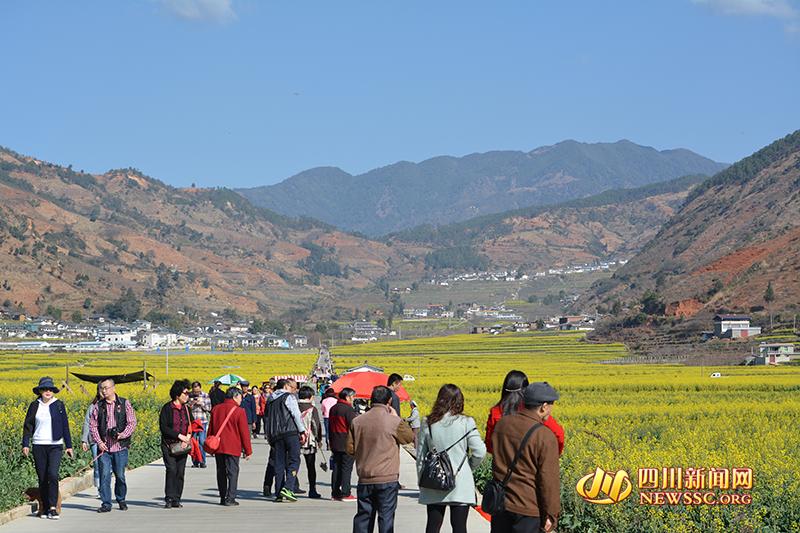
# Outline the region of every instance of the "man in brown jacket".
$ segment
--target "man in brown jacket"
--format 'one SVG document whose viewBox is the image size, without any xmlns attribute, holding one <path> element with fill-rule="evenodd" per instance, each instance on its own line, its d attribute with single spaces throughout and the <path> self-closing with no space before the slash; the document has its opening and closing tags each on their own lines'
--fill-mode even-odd
<svg viewBox="0 0 800 533">
<path fill-rule="evenodd" d="M 493 478 L 501 482 L 506 476 L 525 435 L 534 425 L 539 424 L 521 450 L 519 458 L 505 489 L 505 511 L 492 516 L 491 533 L 537 533 L 541 529 L 549 532 L 555 528 L 560 509 L 560 484 L 558 442 L 552 431 L 542 429 L 541 423 L 550 416 L 553 404 L 560 396 L 547 382 L 537 382 L 527 386 L 524 392 L 524 408 L 515 414 L 503 417 L 496 425 L 492 437 L 492 443 L 494 451 Z"/>
<path fill-rule="evenodd" d="M 364 414 L 353 419 L 347 438 L 347 453 L 354 456 L 358 478 L 357 493 L 358 509 L 353 522 L 353 533 L 372 533 L 377 516 L 379 533 L 393 533 L 399 486 L 399 460 L 398 445 L 413 442 L 413 434 L 409 425 L 399 417 L 389 405 L 392 399 L 392 392 L 387 386 L 374 387 L 371 397 L 371 409 Z"/>
</svg>

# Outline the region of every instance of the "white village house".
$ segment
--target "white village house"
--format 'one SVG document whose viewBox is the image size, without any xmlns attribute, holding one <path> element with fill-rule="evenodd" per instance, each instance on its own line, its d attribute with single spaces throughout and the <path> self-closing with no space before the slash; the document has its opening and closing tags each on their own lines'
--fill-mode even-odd
<svg viewBox="0 0 800 533">
<path fill-rule="evenodd" d="M 740 338 L 746 338 L 761 334 L 761 327 L 750 327 L 751 317 L 744 315 L 735 315 L 722 314 L 714 316 L 714 334 L 716 337 L 733 339 Z"/>
</svg>

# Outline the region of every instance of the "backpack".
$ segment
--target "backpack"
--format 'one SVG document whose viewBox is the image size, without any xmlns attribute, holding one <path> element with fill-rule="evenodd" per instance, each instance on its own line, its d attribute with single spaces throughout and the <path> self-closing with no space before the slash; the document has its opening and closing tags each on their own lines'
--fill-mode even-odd
<svg viewBox="0 0 800 533">
<path fill-rule="evenodd" d="M 290 395 L 284 394 L 277 398 L 269 400 L 267 406 L 267 416 L 265 430 L 268 442 L 272 445 L 278 438 L 298 433 L 298 429 L 286 403 Z"/>
<path fill-rule="evenodd" d="M 438 451 L 434 448 L 430 449 L 426 454 L 423 460 L 419 482 L 419 486 L 424 488 L 450 492 L 455 487 L 456 477 L 467 458 L 467 453 L 455 473 L 454 471 L 447 452 L 471 434 L 477 428 L 472 428 L 460 438 L 443 451 Z M 428 425 L 429 434 L 432 437 L 431 425 Z"/>
<path fill-rule="evenodd" d="M 492 479 L 485 486 L 482 497 L 481 507 L 483 511 L 491 515 L 499 514 L 505 510 L 505 488 L 513 473 L 514 469 L 529 438 L 538 428 L 542 427 L 542 423 L 536 423 L 526 433 L 502 482 Z"/>
</svg>

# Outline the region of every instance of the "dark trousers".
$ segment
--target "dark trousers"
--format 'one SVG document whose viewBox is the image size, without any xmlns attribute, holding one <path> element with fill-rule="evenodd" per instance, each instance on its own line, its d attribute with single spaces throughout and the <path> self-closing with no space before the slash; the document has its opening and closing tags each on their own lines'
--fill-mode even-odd
<svg viewBox="0 0 800 533">
<path fill-rule="evenodd" d="M 217 453 L 215 457 L 217 472 L 217 483 L 221 501 L 235 501 L 237 493 L 239 469 L 239 456 Z"/>
<path fill-rule="evenodd" d="M 394 520 L 399 489 L 399 482 L 379 484 L 357 484 L 358 509 L 353 521 L 353 533 L 373 533 L 377 516 L 379 533 L 394 533 Z"/>
<path fill-rule="evenodd" d="M 162 442 L 161 447 L 164 463 L 166 469 L 165 484 L 165 501 L 180 502 L 184 486 L 185 469 L 188 455 L 174 456 L 170 454 L 169 447 L 166 443 Z"/>
<path fill-rule="evenodd" d="M 439 533 L 444 521 L 444 517 L 446 509 L 450 508 L 450 522 L 453 533 L 467 533 L 467 524 L 468 514 L 470 507 L 466 505 L 442 505 L 427 505 L 427 518 L 426 533 Z"/>
<path fill-rule="evenodd" d="M 274 443 L 275 453 L 275 491 L 278 496 L 283 488 L 287 488 L 292 491 L 297 490 L 297 474 L 300 464 L 300 443 L 298 435 L 291 435 L 277 438 Z"/>
<path fill-rule="evenodd" d="M 126 501 L 127 489 L 127 485 L 125 475 L 126 468 L 128 464 L 129 451 L 126 447 L 116 452 L 106 452 L 99 455 L 97 462 L 100 472 L 100 494 L 103 507 L 111 507 L 111 477 L 113 473 L 115 479 L 114 494 L 116 501 L 119 503 Z"/>
<path fill-rule="evenodd" d="M 264 477 L 263 488 L 264 492 L 272 492 L 272 488 L 275 477 L 275 450 L 274 446 L 270 446 L 270 450 Z"/>
<path fill-rule="evenodd" d="M 541 524 L 539 517 L 532 517 L 518 514 L 507 511 L 492 516 L 491 527 L 491 533 L 539 533 Z"/>
<path fill-rule="evenodd" d="M 316 492 L 316 453 L 311 454 L 305 454 L 303 455 L 306 467 L 309 486 L 309 490 L 311 493 Z"/>
<path fill-rule="evenodd" d="M 32 449 L 35 466 L 38 478 L 40 495 L 42 502 L 42 509 L 37 510 L 40 514 L 45 514 L 52 508 L 57 506 L 59 490 L 59 472 L 63 451 L 62 445 L 33 445 Z"/>
<path fill-rule="evenodd" d="M 333 463 L 332 474 L 332 497 L 337 498 L 351 496 L 351 478 L 354 461 L 354 457 L 344 452 L 338 452 L 334 451 L 332 454 Z"/>
</svg>

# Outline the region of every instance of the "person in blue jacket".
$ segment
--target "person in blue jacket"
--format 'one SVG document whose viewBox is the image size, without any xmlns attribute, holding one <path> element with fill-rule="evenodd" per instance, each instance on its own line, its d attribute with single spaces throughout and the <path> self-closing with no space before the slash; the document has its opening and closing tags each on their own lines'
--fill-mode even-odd
<svg viewBox="0 0 800 533">
<path fill-rule="evenodd" d="M 25 417 L 23 428 L 22 449 L 23 453 L 27 458 L 32 449 L 39 485 L 42 508 L 38 510 L 40 515 L 55 520 L 59 519 L 57 507 L 59 488 L 59 471 L 64 448 L 68 457 L 74 457 L 67 413 L 65 404 L 54 396 L 59 390 L 50 377 L 42 377 L 38 385 L 32 389 L 37 398 L 30 404 Z"/>
<path fill-rule="evenodd" d="M 241 408 L 245 410 L 247 421 L 251 434 L 255 432 L 257 415 L 255 396 L 254 397 L 247 381 L 240 381 L 239 384 L 243 393 L 241 405 Z"/>
</svg>

